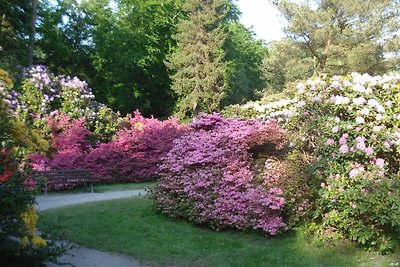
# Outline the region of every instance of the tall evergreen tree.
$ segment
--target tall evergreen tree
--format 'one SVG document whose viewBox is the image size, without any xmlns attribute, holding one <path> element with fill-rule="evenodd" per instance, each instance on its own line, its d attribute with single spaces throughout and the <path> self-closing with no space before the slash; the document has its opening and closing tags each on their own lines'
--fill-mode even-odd
<svg viewBox="0 0 400 267">
<path fill-rule="evenodd" d="M 176 36 L 177 44 L 177 49 L 168 59 L 167 66 L 175 73 L 171 76 L 172 80 L 172 89 L 179 97 L 177 105 L 178 111 L 178 115 L 182 117 L 196 117 L 200 111 L 211 112 L 218 108 L 226 87 L 225 81 L 225 76 L 226 64 L 223 62 L 224 56 L 223 46 L 226 38 L 226 34 L 222 28 L 222 24 L 228 13 L 228 4 L 226 0 L 187 0 L 182 9 L 188 14 L 188 18 L 180 22 L 178 26 L 179 32 Z"/>
</svg>

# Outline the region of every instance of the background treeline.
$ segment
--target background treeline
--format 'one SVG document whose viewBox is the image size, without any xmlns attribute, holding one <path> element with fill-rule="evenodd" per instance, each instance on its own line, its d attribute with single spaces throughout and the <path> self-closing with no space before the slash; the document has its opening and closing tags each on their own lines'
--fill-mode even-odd
<svg viewBox="0 0 400 267">
<path fill-rule="evenodd" d="M 87 81 L 94 91 L 99 101 L 125 114 L 139 108 L 145 114 L 165 117 L 173 112 L 177 96 L 171 89 L 171 71 L 167 69 L 165 62 L 168 56 L 177 49 L 177 36 L 179 22 L 188 16 L 183 7 L 183 0 L 146 1 L 138 0 L 108 1 L 109 0 L 93 1 L 58 0 L 60 1 L 39 1 L 35 28 L 34 64 L 43 64 L 49 67 L 54 73 L 75 76 Z M 223 61 L 226 66 L 224 77 L 226 83 L 225 90 L 235 92 L 234 94 L 228 93 L 224 100 L 224 104 L 239 103 L 253 98 L 256 91 L 266 86 L 261 74 L 262 61 L 267 54 L 266 46 L 260 41 L 255 40 L 253 33 L 239 23 L 239 11 L 235 5 L 227 2 L 227 14 L 220 23 L 226 36 L 223 45 Z M 1 52 L 0 57 L 0 68 L 15 72 L 15 66 L 28 66 L 29 36 L 31 32 L 32 1 L 2 1 L 0 15 L 2 19 L 0 37 Z"/>
<path fill-rule="evenodd" d="M 394 0 L 325 0 L 302 3 L 286 0 L 272 1 L 287 20 L 286 37 L 282 40 L 267 44 L 255 39 L 252 31 L 239 23 L 240 11 L 233 0 L 209 0 L 205 1 L 181 0 L 50 0 L 38 1 L 0 0 L 0 68 L 16 75 L 20 69 L 33 63 L 46 65 L 53 73 L 75 76 L 87 81 L 98 101 L 125 115 L 139 108 L 145 116 L 152 114 L 158 117 L 165 117 L 174 113 L 187 117 L 195 116 L 199 111 L 215 111 L 229 105 L 257 99 L 264 93 L 278 92 L 297 80 L 325 74 L 334 75 L 343 75 L 356 71 L 376 75 L 398 69 L 399 49 L 399 2 Z"/>
</svg>

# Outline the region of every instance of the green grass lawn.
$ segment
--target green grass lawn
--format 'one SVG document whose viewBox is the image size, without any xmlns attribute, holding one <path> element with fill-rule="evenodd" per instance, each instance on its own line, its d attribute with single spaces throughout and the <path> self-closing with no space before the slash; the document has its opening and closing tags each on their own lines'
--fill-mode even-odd
<svg viewBox="0 0 400 267">
<path fill-rule="evenodd" d="M 317 247 L 311 244 L 299 233 L 289 233 L 276 237 L 266 237 L 257 233 L 242 233 L 234 231 L 227 231 L 217 232 L 195 226 L 189 223 L 168 218 L 153 211 L 150 200 L 140 197 L 128 199 L 93 203 L 47 211 L 39 214 L 39 226 L 42 231 L 65 234 L 64 238 L 81 245 L 100 250 L 116 252 L 134 257 L 143 263 L 153 266 L 246 266 L 336 266 L 397 266 L 400 261 L 400 256 L 381 256 L 374 252 L 366 252 L 349 244 L 336 247 Z"/>
<path fill-rule="evenodd" d="M 153 186 L 157 183 L 153 181 L 149 181 L 151 182 L 129 183 L 107 184 L 95 184 L 93 188 L 95 193 L 99 193 L 115 191 L 133 190 L 136 189 L 145 189 Z M 91 188 L 87 187 L 82 186 L 75 188 L 66 190 L 58 191 L 50 191 L 47 193 L 52 194 L 57 194 L 74 193 L 78 193 L 89 192 Z M 43 194 L 45 193 L 40 193 Z"/>
</svg>

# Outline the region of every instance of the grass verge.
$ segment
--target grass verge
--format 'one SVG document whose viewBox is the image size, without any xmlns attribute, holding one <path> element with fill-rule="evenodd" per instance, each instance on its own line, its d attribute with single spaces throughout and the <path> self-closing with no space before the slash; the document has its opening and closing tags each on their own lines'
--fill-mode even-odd
<svg viewBox="0 0 400 267">
<path fill-rule="evenodd" d="M 178 221 L 168 218 L 153 211 L 150 201 L 142 197 L 93 203 L 47 211 L 40 213 L 39 226 L 42 231 L 58 234 L 62 231 L 67 239 L 81 245 L 100 250 L 115 252 L 131 256 L 148 265 L 155 266 L 251 266 L 366 266 L 397 266 L 400 261 L 400 256 L 382 256 L 372 252 L 366 252 L 351 245 L 345 245 L 333 247 L 317 247 L 308 243 L 306 239 L 299 233 L 289 233 L 275 237 L 268 237 L 255 233 L 242 233 L 234 231 L 227 231 L 217 232 L 195 226 L 189 223 Z"/>
</svg>

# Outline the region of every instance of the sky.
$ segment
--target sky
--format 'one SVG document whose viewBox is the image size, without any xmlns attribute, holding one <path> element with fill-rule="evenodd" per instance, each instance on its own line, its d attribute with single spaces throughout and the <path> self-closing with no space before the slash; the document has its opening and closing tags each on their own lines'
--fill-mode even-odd
<svg viewBox="0 0 400 267">
<path fill-rule="evenodd" d="M 278 10 L 270 4 L 269 0 L 237 0 L 236 3 L 239 7 L 242 13 L 241 19 L 241 23 L 247 27 L 252 27 L 256 35 L 257 39 L 262 39 L 268 42 L 281 39 L 285 36 L 282 30 L 284 26 L 284 18 L 280 17 Z"/>
</svg>

